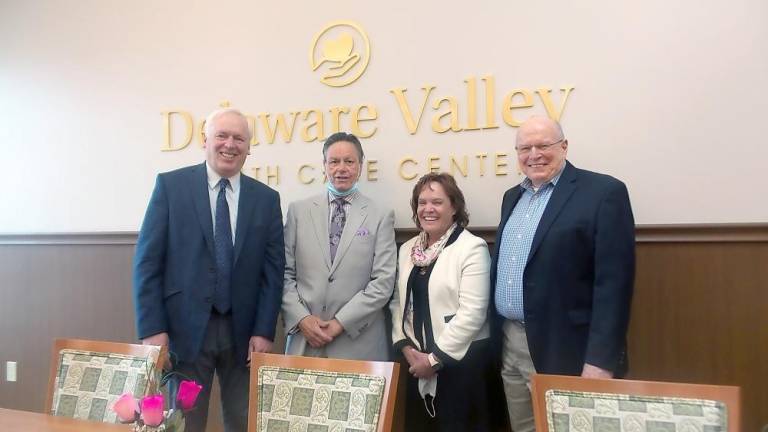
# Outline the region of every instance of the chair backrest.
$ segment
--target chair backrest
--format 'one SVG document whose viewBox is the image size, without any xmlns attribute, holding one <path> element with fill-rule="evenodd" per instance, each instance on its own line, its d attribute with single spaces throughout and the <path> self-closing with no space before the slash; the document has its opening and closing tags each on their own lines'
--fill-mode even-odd
<svg viewBox="0 0 768 432">
<path fill-rule="evenodd" d="M 116 415 L 111 408 L 115 401 L 124 393 L 129 392 L 139 397 L 157 389 L 158 361 L 164 353 L 164 348 L 158 346 L 71 339 L 56 339 L 53 347 L 46 404 L 46 411 L 53 415 L 105 422 L 117 422 Z"/>
<path fill-rule="evenodd" d="M 399 379 L 399 364 L 388 362 L 361 361 L 253 353 L 251 357 L 249 416 L 248 431 L 293 430 L 296 424 L 306 425 L 301 430 L 334 430 L 389 431 L 393 428 L 395 405 Z"/>
<path fill-rule="evenodd" d="M 740 432 L 740 388 L 732 386 L 707 385 L 615 379 L 592 379 L 568 376 L 536 374 L 531 377 L 534 414 L 537 432 L 554 432 L 570 430 L 598 431 L 662 431 L 703 430 Z"/>
</svg>

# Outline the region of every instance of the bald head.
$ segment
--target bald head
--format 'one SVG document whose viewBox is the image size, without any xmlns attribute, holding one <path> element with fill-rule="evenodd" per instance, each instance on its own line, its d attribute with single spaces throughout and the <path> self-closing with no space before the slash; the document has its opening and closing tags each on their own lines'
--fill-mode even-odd
<svg viewBox="0 0 768 432">
<path fill-rule="evenodd" d="M 564 139 L 564 135 L 561 127 L 559 123 L 545 116 L 533 116 L 528 119 L 519 127 L 516 138 L 516 144 L 518 147 L 523 139 L 532 134 L 536 134 L 550 138 L 552 143 L 553 142 Z"/>
<path fill-rule="evenodd" d="M 563 168 L 567 152 L 568 141 L 564 137 L 561 127 L 557 122 L 549 118 L 540 116 L 534 116 L 525 121 L 518 129 L 515 148 L 518 156 L 518 163 L 522 172 L 529 178 L 535 187 L 539 187 L 553 179 Z"/>
</svg>

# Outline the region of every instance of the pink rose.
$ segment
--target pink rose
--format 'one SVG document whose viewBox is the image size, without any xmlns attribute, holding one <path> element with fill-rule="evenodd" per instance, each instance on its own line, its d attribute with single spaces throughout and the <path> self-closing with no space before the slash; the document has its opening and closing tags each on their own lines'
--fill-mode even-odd
<svg viewBox="0 0 768 432">
<path fill-rule="evenodd" d="M 146 425 L 154 427 L 158 426 L 164 421 L 164 415 L 163 411 L 164 407 L 164 402 L 162 393 L 157 395 L 144 397 L 141 401 L 141 418 Z"/>
<path fill-rule="evenodd" d="M 112 408 L 121 422 L 127 423 L 135 421 L 137 412 L 139 411 L 139 407 L 137 401 L 131 393 L 125 393 L 116 401 Z"/>
<path fill-rule="evenodd" d="M 181 407 L 181 409 L 186 411 L 192 409 L 201 390 L 202 390 L 202 386 L 193 381 L 189 381 L 185 380 L 180 383 L 178 391 L 177 399 Z"/>
</svg>

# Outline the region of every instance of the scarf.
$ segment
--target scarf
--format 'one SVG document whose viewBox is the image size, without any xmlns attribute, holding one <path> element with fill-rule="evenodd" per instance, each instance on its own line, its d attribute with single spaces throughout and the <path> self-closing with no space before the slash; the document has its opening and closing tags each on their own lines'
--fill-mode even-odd
<svg viewBox="0 0 768 432">
<path fill-rule="evenodd" d="M 414 266 L 421 267 L 427 267 L 433 263 L 438 257 L 453 232 L 458 225 L 454 222 L 449 229 L 436 241 L 430 246 L 425 249 L 428 239 L 428 235 L 425 231 L 421 231 L 416 240 L 411 250 L 411 259 Z"/>
</svg>

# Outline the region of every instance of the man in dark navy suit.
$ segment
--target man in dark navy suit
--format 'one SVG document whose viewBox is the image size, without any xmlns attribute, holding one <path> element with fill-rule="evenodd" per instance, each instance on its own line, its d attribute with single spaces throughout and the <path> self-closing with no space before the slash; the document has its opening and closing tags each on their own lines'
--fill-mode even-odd
<svg viewBox="0 0 768 432">
<path fill-rule="evenodd" d="M 558 123 L 546 117 L 532 117 L 519 128 L 516 139 L 517 161 L 526 177 L 521 184 L 509 189 L 504 195 L 491 272 L 494 312 L 494 332 L 501 348 L 502 375 L 512 427 L 515 432 L 534 431 L 529 378 L 533 372 L 606 378 L 622 376 L 626 371 L 626 335 L 634 277 L 635 255 L 634 222 L 627 189 L 622 182 L 612 177 L 576 168 L 566 160 L 568 144 Z"/>
<path fill-rule="evenodd" d="M 207 419 L 208 401 L 214 372 L 218 376 L 221 387 L 225 431 L 246 431 L 249 378 L 247 364 L 250 352 L 269 352 L 272 347 L 278 313 L 280 309 L 285 259 L 280 199 L 277 192 L 240 172 L 249 151 L 251 135 L 246 118 L 236 109 L 217 110 L 207 118 L 205 126 L 205 163 L 158 175 L 139 236 L 135 255 L 133 280 L 138 336 L 144 343 L 169 346 L 175 369 L 204 386 L 196 408 L 187 414 L 187 431 L 204 431 Z"/>
</svg>

